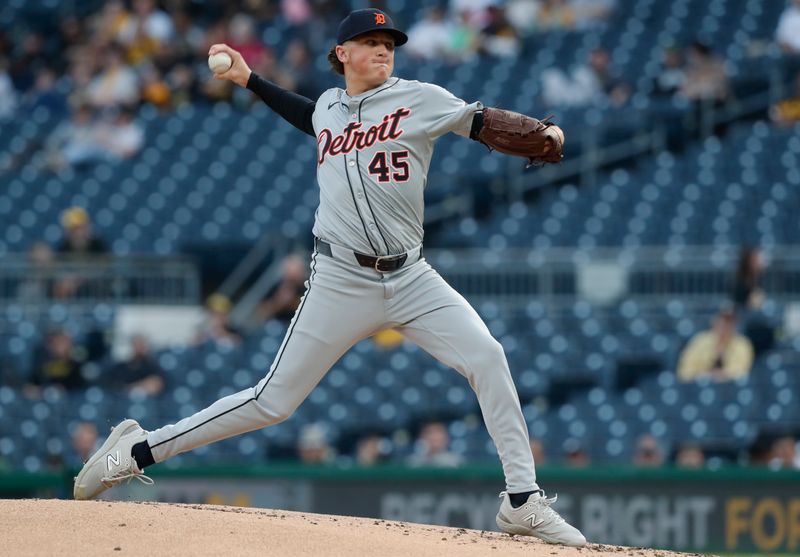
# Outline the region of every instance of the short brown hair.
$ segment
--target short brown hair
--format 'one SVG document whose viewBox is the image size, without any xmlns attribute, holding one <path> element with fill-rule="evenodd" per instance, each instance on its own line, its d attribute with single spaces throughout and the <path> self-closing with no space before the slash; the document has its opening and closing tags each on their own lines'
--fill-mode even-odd
<svg viewBox="0 0 800 557">
<path fill-rule="evenodd" d="M 344 66 L 342 62 L 338 58 L 336 51 L 336 45 L 334 45 L 329 52 L 327 57 L 331 67 L 332 71 L 340 75 L 344 75 Z"/>
</svg>

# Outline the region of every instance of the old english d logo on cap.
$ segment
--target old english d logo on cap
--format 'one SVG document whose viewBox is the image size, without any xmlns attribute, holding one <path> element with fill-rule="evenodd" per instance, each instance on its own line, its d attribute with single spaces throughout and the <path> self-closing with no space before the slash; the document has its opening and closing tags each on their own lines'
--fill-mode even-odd
<svg viewBox="0 0 800 557">
<path fill-rule="evenodd" d="M 390 34 L 395 40 L 395 46 L 400 46 L 406 43 L 408 39 L 405 33 L 395 28 L 394 24 L 390 16 L 380 10 L 373 8 L 352 11 L 339 25 L 337 36 L 337 44 L 341 44 L 362 34 L 374 31 L 382 31 Z"/>
</svg>

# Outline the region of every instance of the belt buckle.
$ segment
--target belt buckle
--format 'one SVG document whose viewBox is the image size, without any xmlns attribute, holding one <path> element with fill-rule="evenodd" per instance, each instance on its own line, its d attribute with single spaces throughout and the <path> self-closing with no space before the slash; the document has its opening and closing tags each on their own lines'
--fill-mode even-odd
<svg viewBox="0 0 800 557">
<path fill-rule="evenodd" d="M 407 254 L 402 254 L 398 255 L 394 255 L 378 256 L 376 259 L 373 267 L 376 272 L 389 272 L 394 271 L 400 268 L 403 264 L 407 258 Z M 392 263 L 398 263 L 397 266 L 381 269 L 381 262 Z"/>
<path fill-rule="evenodd" d="M 385 272 L 389 271 L 389 269 L 383 270 L 381 270 L 380 266 L 382 261 L 386 260 L 390 260 L 395 256 L 378 256 L 375 260 L 374 266 L 374 270 L 377 272 Z"/>
</svg>

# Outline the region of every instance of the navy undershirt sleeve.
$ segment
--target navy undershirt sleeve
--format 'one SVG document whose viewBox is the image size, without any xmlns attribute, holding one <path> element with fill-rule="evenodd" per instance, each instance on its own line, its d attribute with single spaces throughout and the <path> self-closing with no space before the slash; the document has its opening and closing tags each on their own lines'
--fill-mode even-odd
<svg viewBox="0 0 800 557">
<path fill-rule="evenodd" d="M 247 88 L 257 94 L 265 104 L 291 124 L 298 129 L 312 136 L 316 137 L 313 127 L 312 118 L 316 103 L 305 97 L 284 89 L 252 72 L 247 84 Z"/>
<path fill-rule="evenodd" d="M 477 111 L 474 115 L 469 138 L 476 141 L 479 141 L 478 136 L 483 126 L 483 111 Z"/>
</svg>

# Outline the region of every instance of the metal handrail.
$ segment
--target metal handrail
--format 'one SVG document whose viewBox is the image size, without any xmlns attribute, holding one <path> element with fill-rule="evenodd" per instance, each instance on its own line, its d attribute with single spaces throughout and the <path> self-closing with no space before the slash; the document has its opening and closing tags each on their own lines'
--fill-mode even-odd
<svg viewBox="0 0 800 557">
<path fill-rule="evenodd" d="M 45 305 L 56 301 L 66 303 L 92 303 L 105 302 L 138 304 L 149 303 L 192 304 L 198 303 L 201 289 L 199 271 L 195 262 L 186 257 L 136 256 L 119 257 L 67 258 L 63 257 L 45 264 L 36 264 L 23 254 L 8 254 L 0 258 L 0 303 L 23 303 L 28 306 Z"/>
</svg>

